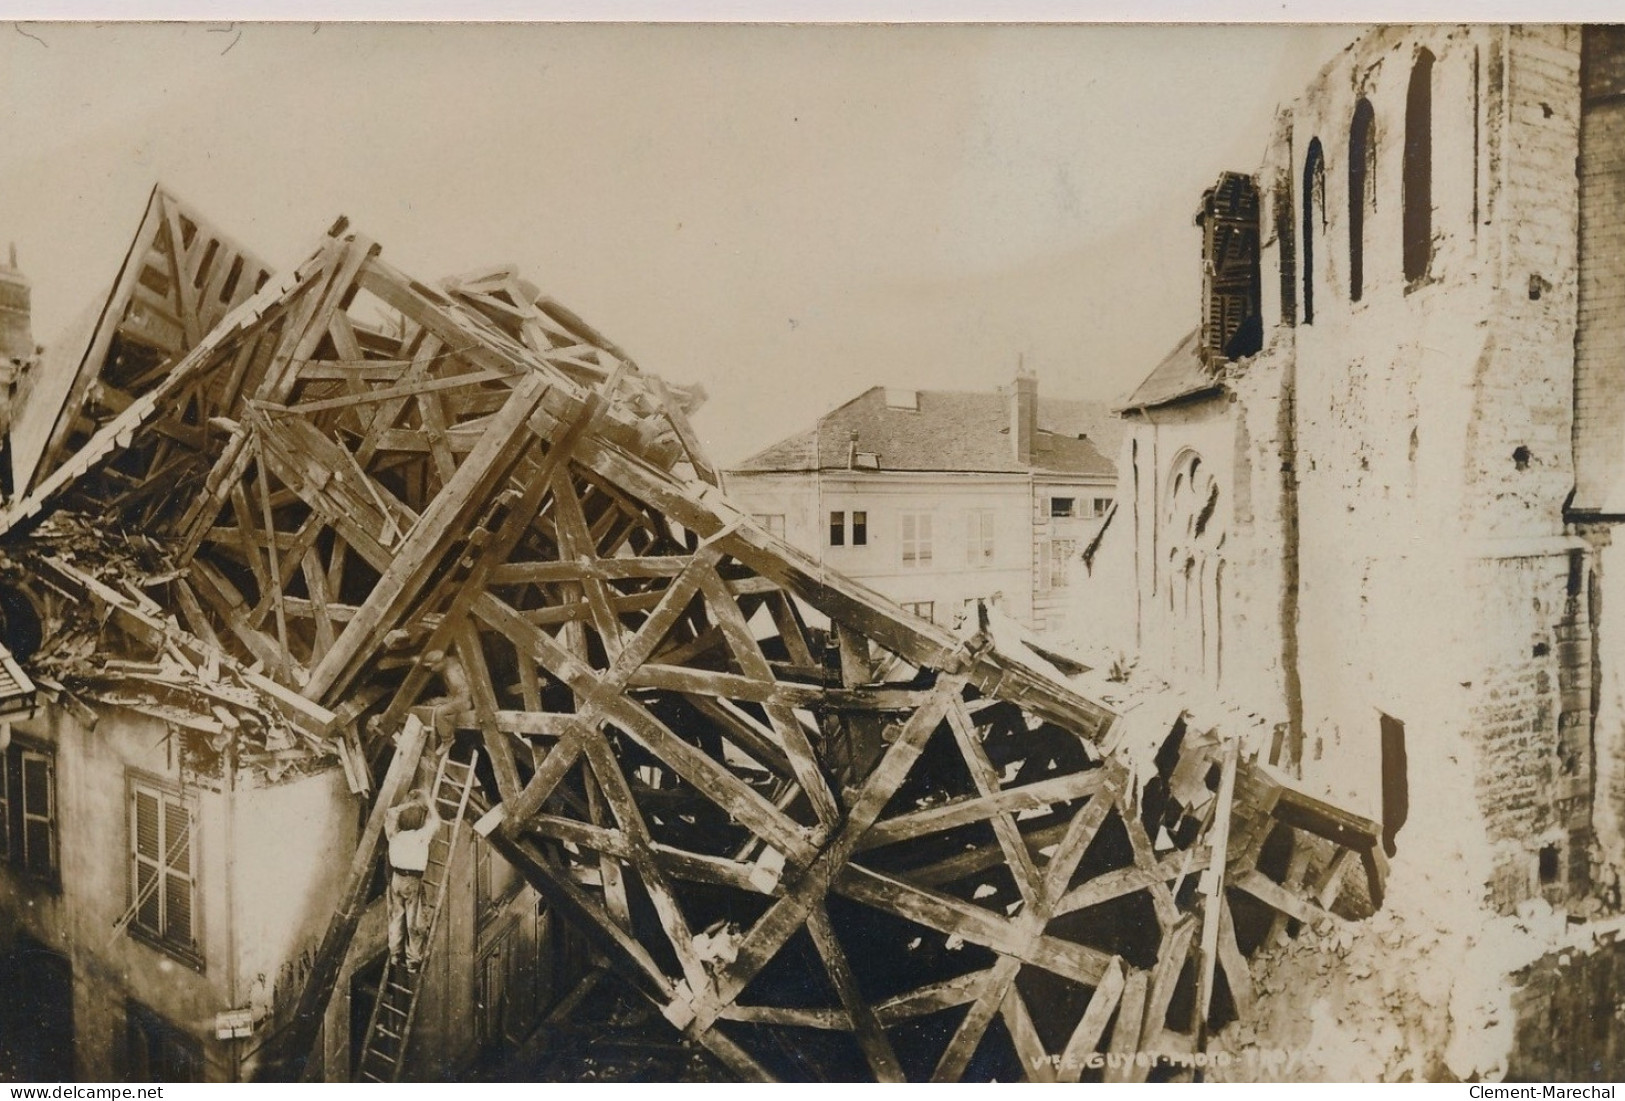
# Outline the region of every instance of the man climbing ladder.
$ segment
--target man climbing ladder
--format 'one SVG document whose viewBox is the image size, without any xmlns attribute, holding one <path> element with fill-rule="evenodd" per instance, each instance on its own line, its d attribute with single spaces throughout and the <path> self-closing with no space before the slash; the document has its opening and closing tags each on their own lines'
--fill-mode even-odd
<svg viewBox="0 0 1625 1101">
<path fill-rule="evenodd" d="M 388 895 L 389 924 L 388 931 L 390 958 L 395 966 L 403 964 L 408 972 L 416 972 L 423 961 L 425 933 L 422 918 L 424 880 L 431 844 L 442 822 L 431 801 L 421 789 L 416 789 L 389 811 L 385 823 L 391 879 Z"/>
</svg>

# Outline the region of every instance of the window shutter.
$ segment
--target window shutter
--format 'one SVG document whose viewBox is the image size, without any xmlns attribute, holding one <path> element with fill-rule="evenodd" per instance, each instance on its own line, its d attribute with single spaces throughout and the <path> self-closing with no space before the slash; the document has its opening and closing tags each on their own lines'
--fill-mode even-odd
<svg viewBox="0 0 1625 1101">
<path fill-rule="evenodd" d="M 163 809 L 165 849 L 165 912 L 163 936 L 175 944 L 188 947 L 193 944 L 192 923 L 192 896 L 191 823 L 189 809 L 177 800 L 165 798 Z"/>
<path fill-rule="evenodd" d="M 52 762 L 41 754 L 24 752 L 21 759 L 24 867 L 31 873 L 48 875 L 55 869 L 55 850 L 53 833 L 52 782 Z"/>
<path fill-rule="evenodd" d="M 134 890 L 137 903 L 135 922 L 139 927 L 161 936 L 161 901 L 156 882 L 161 858 L 160 843 L 159 801 L 153 793 L 138 789 L 134 794 L 132 809 L 133 821 L 132 835 L 134 851 Z"/>
</svg>

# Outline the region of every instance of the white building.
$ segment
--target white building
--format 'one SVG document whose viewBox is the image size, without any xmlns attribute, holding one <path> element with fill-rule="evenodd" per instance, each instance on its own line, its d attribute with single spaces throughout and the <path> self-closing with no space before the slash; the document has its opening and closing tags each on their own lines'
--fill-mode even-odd
<svg viewBox="0 0 1625 1101">
<path fill-rule="evenodd" d="M 1062 625 L 1066 592 L 1082 565 L 1077 560 L 1112 502 L 1116 477 L 1112 460 L 1121 428 L 1101 403 L 1038 399 L 1036 378 L 1022 373 L 1008 389 L 990 393 L 872 388 L 817 420 L 816 424 L 761 451 L 724 474 L 728 494 L 764 526 L 846 575 L 860 579 L 924 617 L 950 626 L 968 601 L 994 597 L 1008 613 L 1039 630 Z"/>
</svg>

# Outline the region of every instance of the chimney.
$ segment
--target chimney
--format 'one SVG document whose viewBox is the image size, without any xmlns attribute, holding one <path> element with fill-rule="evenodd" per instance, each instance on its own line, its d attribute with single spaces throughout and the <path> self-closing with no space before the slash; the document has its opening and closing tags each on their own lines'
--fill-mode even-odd
<svg viewBox="0 0 1625 1101">
<path fill-rule="evenodd" d="M 1037 379 L 1018 359 L 1018 369 L 1010 393 L 1010 434 L 1015 462 L 1031 466 L 1037 434 Z"/>
</svg>

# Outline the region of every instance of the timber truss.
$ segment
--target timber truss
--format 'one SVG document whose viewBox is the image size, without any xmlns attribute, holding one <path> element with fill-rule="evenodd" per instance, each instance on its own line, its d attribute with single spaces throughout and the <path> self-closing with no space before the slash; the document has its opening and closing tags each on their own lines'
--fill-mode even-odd
<svg viewBox="0 0 1625 1101">
<path fill-rule="evenodd" d="M 430 286 L 397 272 L 341 222 L 290 276 L 271 280 L 186 346 L 78 446 L 46 451 L 33 493 L 0 516 L 13 539 L 46 508 L 73 507 L 155 536 L 171 549 L 176 570 L 152 583 L 168 632 L 274 683 L 308 736 L 336 754 L 376 805 L 302 1001 L 262 1053 L 261 1075 L 293 1075 L 304 1062 L 357 920 L 385 806 L 426 747 L 480 750 L 479 830 L 670 1022 L 743 1078 L 1142 1078 L 1157 1071 L 1150 1052 L 1186 1058 L 1252 1000 L 1246 954 L 1301 922 L 1331 921 L 1381 899 L 1379 828 L 1302 795 L 1228 743 L 1176 728 L 1149 778 L 1113 756 L 1116 714 L 975 631 L 961 638 L 914 616 L 776 538 L 728 503 L 686 420 L 693 396 L 640 371 L 618 348 L 504 268 Z M 1367 870 L 1339 902 L 1351 859 Z M 104 317 L 125 316 L 121 290 Z M 131 604 L 106 585 L 97 600 Z M 114 367 L 90 356 L 88 375 Z"/>
</svg>

